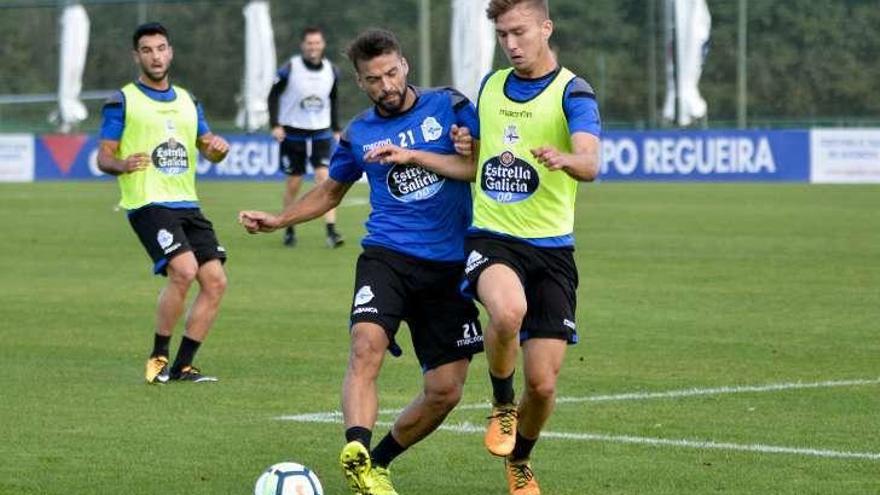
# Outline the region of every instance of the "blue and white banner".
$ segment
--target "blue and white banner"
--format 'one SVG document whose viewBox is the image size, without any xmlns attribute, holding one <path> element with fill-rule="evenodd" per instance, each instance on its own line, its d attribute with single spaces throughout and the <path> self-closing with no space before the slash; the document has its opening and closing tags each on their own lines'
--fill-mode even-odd
<svg viewBox="0 0 880 495">
<path fill-rule="evenodd" d="M 622 180 L 655 181 L 702 181 L 713 182 L 736 181 L 807 181 L 810 177 L 810 165 L 809 132 L 804 130 L 788 131 L 658 131 L 626 132 L 610 131 L 603 134 L 601 144 L 601 179 L 609 181 Z"/>
<path fill-rule="evenodd" d="M 98 139 L 94 136 L 82 135 L 44 135 L 36 138 L 36 172 L 35 176 L 37 180 L 59 180 L 114 179 L 100 171 L 97 166 Z M 200 156 L 197 167 L 197 172 L 200 179 L 226 180 L 280 180 L 285 177 L 279 168 L 279 145 L 268 136 L 232 135 L 224 137 L 230 142 L 230 152 L 221 163 L 213 164 Z"/>
<path fill-rule="evenodd" d="M 880 183 L 880 129 L 818 129 L 814 130 L 752 131 L 719 130 L 707 131 L 607 131 L 601 142 L 601 181 L 785 182 L 846 183 Z M 97 169 L 98 138 L 92 135 L 32 134 L 0 134 L 0 181 L 114 180 Z M 285 176 L 279 169 L 279 145 L 268 136 L 227 135 L 231 150 L 223 162 L 214 165 L 200 157 L 197 167 L 200 180 L 283 180 Z"/>
</svg>

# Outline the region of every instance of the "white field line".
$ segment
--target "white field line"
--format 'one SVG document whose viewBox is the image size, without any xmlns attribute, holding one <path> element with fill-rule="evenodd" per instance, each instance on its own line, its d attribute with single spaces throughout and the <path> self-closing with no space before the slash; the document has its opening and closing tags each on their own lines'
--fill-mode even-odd
<svg viewBox="0 0 880 495">
<path fill-rule="evenodd" d="M 880 453 L 839 451 L 822 449 L 789 447 L 757 444 L 740 444 L 721 442 L 667 439 L 621 435 L 615 435 L 544 431 L 541 438 L 546 438 L 579 441 L 591 441 L 702 449 L 714 449 L 776 454 L 787 454 L 818 457 L 880 460 Z M 805 383 L 797 382 L 783 383 L 754 386 L 735 386 L 700 389 L 696 388 L 652 393 L 632 393 L 578 397 L 560 397 L 556 403 L 573 403 L 660 399 L 729 394 L 742 393 L 756 393 L 791 390 L 870 385 L 880 384 L 880 379 L 862 379 Z M 282 416 L 274 418 L 278 420 L 314 423 L 342 423 L 342 412 L 335 411 Z M 466 423 L 440 425 L 441 430 L 459 433 L 484 433 L 484 427 Z M 459 405 L 458 409 L 488 409 L 488 404 Z M 380 414 L 397 414 L 399 409 L 380 410 Z M 378 421 L 377 426 L 391 426 L 391 422 Z"/>
</svg>

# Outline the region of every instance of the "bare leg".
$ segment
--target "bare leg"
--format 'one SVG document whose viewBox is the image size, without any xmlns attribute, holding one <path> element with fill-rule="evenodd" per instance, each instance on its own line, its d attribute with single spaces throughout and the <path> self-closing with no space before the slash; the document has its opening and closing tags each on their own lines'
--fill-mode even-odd
<svg viewBox="0 0 880 495">
<path fill-rule="evenodd" d="M 489 321 L 484 334 L 486 354 L 490 373 L 497 378 L 505 378 L 511 375 L 515 370 L 518 352 L 520 327 L 527 310 L 526 296 L 520 279 L 510 267 L 502 264 L 494 264 L 483 271 L 478 279 L 477 290 L 481 301 L 489 314 Z"/>
<path fill-rule="evenodd" d="M 204 263 L 197 272 L 197 279 L 200 286 L 200 290 L 190 309 L 186 323 L 186 335 L 191 339 L 201 342 L 206 338 L 217 315 L 221 301 L 227 287 L 227 279 L 221 262 L 215 259 Z"/>
<path fill-rule="evenodd" d="M 329 172 L 328 167 L 324 166 L 314 168 L 315 185 L 316 186 L 326 181 L 329 176 Z M 336 224 L 336 209 L 334 208 L 325 213 L 324 216 L 325 223 L 330 224 Z"/>
<path fill-rule="evenodd" d="M 441 366 L 425 373 L 423 390 L 404 410 L 397 419 L 392 428 L 392 434 L 397 442 L 404 447 L 409 447 L 426 437 L 440 425 L 460 400 L 469 364 L 467 358 Z"/>
<path fill-rule="evenodd" d="M 345 427 L 347 429 L 356 426 L 372 429 L 376 421 L 378 410 L 378 395 L 376 382 L 389 341 L 384 329 L 375 323 L 360 322 L 354 325 L 351 332 L 351 346 L 348 366 L 343 383 L 342 398 L 342 405 Z"/>
<path fill-rule="evenodd" d="M 287 176 L 283 198 L 283 206 L 286 208 L 295 201 L 301 187 L 302 181 L 302 176 L 296 175 Z"/>
<path fill-rule="evenodd" d="M 171 336 L 176 325 L 184 311 L 187 292 L 196 278 L 198 270 L 198 265 L 192 252 L 186 252 L 176 256 L 169 261 L 167 268 L 167 283 L 159 295 L 156 316 L 156 333 L 165 336 Z"/>
<path fill-rule="evenodd" d="M 535 338 L 527 340 L 523 345 L 524 361 L 525 389 L 519 404 L 519 415 L 518 430 L 524 437 L 537 440 L 544 425 L 554 410 L 556 394 L 556 383 L 564 358 L 567 346 L 564 340 Z"/>
</svg>

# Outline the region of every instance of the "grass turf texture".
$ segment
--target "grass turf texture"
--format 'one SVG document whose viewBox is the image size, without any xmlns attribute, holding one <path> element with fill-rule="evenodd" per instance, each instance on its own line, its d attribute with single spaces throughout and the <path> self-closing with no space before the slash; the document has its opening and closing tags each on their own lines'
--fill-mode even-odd
<svg viewBox="0 0 880 495">
<path fill-rule="evenodd" d="M 343 443 L 341 425 L 276 421 L 276 416 L 337 410 L 347 351 L 346 324 L 367 190 L 357 185 L 340 211 L 339 224 L 349 243 L 337 251 L 325 248 L 321 221 L 298 227 L 299 246 L 283 249 L 280 235 L 248 236 L 234 222 L 240 208 L 278 209 L 281 183 L 200 183 L 203 208 L 229 252 L 229 289 L 213 332 L 196 361 L 206 372 L 221 377 L 220 384 L 149 386 L 142 383 L 143 364 L 150 349 L 155 298 L 164 280 L 149 275 L 150 263 L 121 212 L 112 211 L 117 195 L 115 183 L 0 184 L 0 216 L 4 230 L 0 250 L 0 397 L 0 494 L 248 494 L 262 469 L 281 460 L 294 460 L 317 470 L 328 494 L 347 493 L 335 459 Z M 880 188 L 873 186 L 602 184 L 582 187 L 578 204 L 577 257 L 581 273 L 578 319 L 582 342 L 569 350 L 559 385 L 561 397 L 738 385 L 880 378 Z M 549 431 L 880 453 L 880 384 L 869 385 L 663 399 L 560 404 L 548 425 Z M 880 461 L 545 438 L 536 448 L 533 465 L 545 492 L 552 495 L 617 494 L 864 494 L 880 492 Z M 405 495 L 506 494 L 501 463 L 483 451 L 480 435 L 441 431 L 409 451 L 391 467 L 396 486 Z M 401 408 L 419 389 L 420 375 L 406 336 L 404 358 L 386 360 L 380 380 L 380 407 Z M 474 361 L 463 404 L 480 403 L 490 395 L 483 356 Z M 454 412 L 446 422 L 482 425 L 486 410 L 467 408 Z M 379 427 L 376 442 L 388 427 Z"/>
</svg>

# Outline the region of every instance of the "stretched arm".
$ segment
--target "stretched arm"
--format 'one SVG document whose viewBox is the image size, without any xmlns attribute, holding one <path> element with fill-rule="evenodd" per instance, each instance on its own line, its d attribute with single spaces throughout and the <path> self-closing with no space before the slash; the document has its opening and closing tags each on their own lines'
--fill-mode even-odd
<svg viewBox="0 0 880 495">
<path fill-rule="evenodd" d="M 110 175 L 116 176 L 130 173 L 145 169 L 150 165 L 150 157 L 145 153 L 136 153 L 122 159 L 117 158 L 119 146 L 119 141 L 107 140 L 101 140 L 97 160 L 98 167 L 101 171 Z"/>
<path fill-rule="evenodd" d="M 276 216 L 262 211 L 240 211 L 239 216 L 239 222 L 249 233 L 270 232 L 285 227 L 305 222 L 318 217 L 337 206 L 353 184 L 340 182 L 329 178 L 312 189 L 304 196 Z"/>
<path fill-rule="evenodd" d="M 599 168 L 599 138 L 586 132 L 576 132 L 571 135 L 573 153 L 563 153 L 550 146 L 544 146 L 531 150 L 534 157 L 542 164 L 550 170 L 562 170 L 577 181 L 592 181 L 598 176 Z"/>
<path fill-rule="evenodd" d="M 389 144 L 373 149 L 364 155 L 364 160 L 368 162 L 378 162 L 384 164 L 413 164 L 441 175 L 452 179 L 471 182 L 475 179 L 476 167 L 472 157 L 458 154 L 442 154 L 405 148 Z"/>
</svg>

